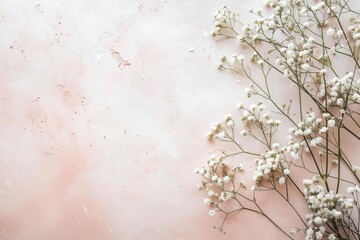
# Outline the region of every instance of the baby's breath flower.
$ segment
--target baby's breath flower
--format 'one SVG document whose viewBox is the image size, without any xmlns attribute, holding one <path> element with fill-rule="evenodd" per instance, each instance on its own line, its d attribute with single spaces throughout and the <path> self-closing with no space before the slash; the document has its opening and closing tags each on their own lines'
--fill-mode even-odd
<svg viewBox="0 0 360 240">
<path fill-rule="evenodd" d="M 360 169 L 360 167 L 358 166 L 352 166 L 352 171 L 355 173 L 359 171 Z"/>
<path fill-rule="evenodd" d="M 250 51 L 241 55 L 234 53 L 230 57 L 222 56 L 218 65 L 219 70 L 228 70 L 252 82 L 245 90 L 246 97 L 259 98 L 245 107 L 243 103 L 238 104 L 240 122 L 235 121 L 238 117 L 227 114 L 222 121 L 213 123 L 206 135 L 211 140 L 232 144 L 225 150 L 219 149 L 219 154 L 209 157 L 204 167 L 195 169 L 194 173 L 200 175 L 203 179 L 199 187 L 208 193 L 203 203 L 211 207 L 209 214 L 213 217 L 219 210 L 226 216 L 220 228 L 221 232 L 228 213 L 252 206 L 256 209 L 261 207 L 257 197 L 260 192 L 264 194 L 268 191 L 278 192 L 287 202 L 294 197 L 288 195 L 303 188 L 303 196 L 308 207 L 307 214 L 299 217 L 304 221 L 305 227 L 293 228 L 292 234 L 303 232 L 306 240 L 312 240 L 346 238 L 346 233 L 351 233 L 356 240 L 358 230 L 353 222 L 357 223 L 356 209 L 360 208 L 358 201 L 360 191 L 358 176 L 360 167 L 355 165 L 357 158 L 346 154 L 346 144 L 352 143 L 342 139 L 348 136 L 354 136 L 353 141 L 359 138 L 359 132 L 355 126 L 359 126 L 360 80 L 355 79 L 360 72 L 357 60 L 360 47 L 360 15 L 351 9 L 351 1 L 323 0 L 310 1 L 292 0 L 265 0 L 266 12 L 261 9 L 253 9 L 254 18 L 252 24 L 239 23 L 238 15 L 232 12 L 225 6 L 215 13 L 215 25 L 211 33 L 212 37 L 236 38 L 241 47 Z M 242 174 L 246 174 L 242 165 L 236 162 L 243 159 L 255 161 L 251 165 L 254 184 L 250 189 L 252 197 L 248 197 L 246 185 Z M 296 101 L 278 105 L 282 93 L 278 91 L 277 84 L 284 84 L 276 78 L 282 75 L 281 81 L 289 81 L 296 89 L 288 88 L 286 95 L 294 95 Z M 296 169 L 302 169 L 304 179 L 300 179 Z M 294 210 L 299 214 L 303 213 L 294 205 Z M 356 154 L 356 145 L 350 147 Z M 231 159 L 235 164 L 231 165 L 226 161 Z M 348 174 L 344 177 L 342 172 L 350 170 Z M 344 32 L 344 26 L 349 26 L 348 31 Z M 246 59 L 250 59 L 252 65 L 248 65 Z M 243 128 L 237 129 L 239 124 L 243 124 Z M 281 231 L 283 226 L 277 225 Z M 285 126 L 290 126 L 287 132 Z M 284 230 L 285 235 L 291 236 Z M 233 210 L 229 207 L 239 208 Z"/>
<path fill-rule="evenodd" d="M 204 201 L 204 202 L 206 205 L 210 205 L 211 204 L 211 200 L 209 198 L 205 198 Z"/>
<path fill-rule="evenodd" d="M 310 67 L 310 65 L 306 63 L 305 63 L 301 65 L 301 69 L 305 71 L 308 71 Z"/>
<path fill-rule="evenodd" d="M 217 212 L 216 209 L 211 209 L 209 212 L 210 217 L 211 216 L 214 216 L 216 213 Z"/>
<path fill-rule="evenodd" d="M 237 55 L 237 59 L 240 63 L 241 62 L 245 60 L 245 56 L 243 55 L 239 55 L 238 57 Z"/>
<path fill-rule="evenodd" d="M 279 184 L 281 185 L 285 184 L 285 177 L 281 177 L 279 180 Z"/>
<path fill-rule="evenodd" d="M 248 87 L 246 88 L 245 89 L 246 96 L 250 97 L 251 95 L 251 88 Z"/>
<path fill-rule="evenodd" d="M 209 198 L 210 197 L 215 196 L 215 192 L 213 190 L 209 190 L 208 193 Z"/>
<path fill-rule="evenodd" d="M 333 234 L 329 234 L 328 239 L 329 240 L 337 240 L 336 236 Z"/>
<path fill-rule="evenodd" d="M 335 120 L 332 119 L 328 121 L 328 127 L 330 127 L 330 128 L 335 126 L 336 123 Z"/>
<path fill-rule="evenodd" d="M 320 134 L 326 133 L 328 130 L 328 128 L 326 127 L 322 127 L 319 131 Z"/>
<path fill-rule="evenodd" d="M 326 69 L 322 69 L 318 72 L 322 75 L 326 74 L 327 70 Z"/>
<path fill-rule="evenodd" d="M 223 181 L 226 183 L 230 182 L 230 177 L 229 176 L 225 176 L 224 178 L 223 176 Z"/>
<path fill-rule="evenodd" d="M 223 192 L 225 191 L 221 192 L 220 197 L 220 201 L 224 202 L 228 200 L 232 197 L 231 194 L 232 193 L 227 192 Z"/>
<path fill-rule="evenodd" d="M 245 181 L 241 180 L 243 181 L 240 181 L 240 186 L 244 188 L 246 187 L 246 185 Z"/>
<path fill-rule="evenodd" d="M 332 36 L 336 33 L 334 28 L 330 28 L 332 27 L 328 28 L 327 32 L 326 32 L 328 36 Z"/>
</svg>

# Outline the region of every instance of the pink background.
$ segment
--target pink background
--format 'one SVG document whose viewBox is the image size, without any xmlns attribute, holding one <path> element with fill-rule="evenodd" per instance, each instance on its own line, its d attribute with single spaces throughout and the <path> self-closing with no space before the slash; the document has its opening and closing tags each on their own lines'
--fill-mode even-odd
<svg viewBox="0 0 360 240">
<path fill-rule="evenodd" d="M 220 147 L 208 143 L 205 135 L 212 122 L 222 118 L 225 114 L 234 112 L 236 104 L 241 101 L 246 83 L 237 83 L 236 78 L 228 73 L 219 72 L 216 67 L 221 55 L 239 51 L 231 41 L 216 42 L 208 35 L 214 24 L 213 13 L 224 3 L 241 13 L 244 22 L 251 20 L 248 10 L 262 5 L 262 1 L 174 0 L 145 0 L 141 1 L 119 0 L 66 0 L 58 1 L 35 0 L 5 1 L 0 3 L 0 133 L 0 240 L 68 240 L 169 239 L 173 240 L 226 239 L 282 239 L 281 235 L 264 220 L 248 214 L 231 218 L 225 228 L 228 234 L 224 235 L 211 228 L 221 222 L 221 216 L 208 216 L 208 207 L 202 203 L 206 194 L 195 189 L 201 178 L 192 174 L 193 168 L 203 166 L 210 152 Z"/>
</svg>

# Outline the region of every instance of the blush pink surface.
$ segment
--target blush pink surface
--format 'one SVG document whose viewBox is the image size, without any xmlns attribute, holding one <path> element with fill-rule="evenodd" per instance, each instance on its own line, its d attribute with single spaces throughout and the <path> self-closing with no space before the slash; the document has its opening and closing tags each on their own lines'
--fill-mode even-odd
<svg viewBox="0 0 360 240">
<path fill-rule="evenodd" d="M 208 143 L 205 135 L 211 123 L 234 111 L 236 104 L 242 100 L 245 83 L 237 83 L 235 77 L 216 69 L 217 61 L 223 53 L 231 53 L 234 49 L 230 42 L 216 42 L 208 35 L 214 24 L 213 13 L 223 4 L 228 4 L 243 14 L 244 21 L 250 21 L 248 10 L 261 5 L 262 1 L 232 1 L 118 0 L 96 1 L 92 0 L 62 1 L 29 0 L 7 1 L 0 2 L 1 57 L 0 62 L 0 240 L 6 240 L 163 240 L 282 239 L 281 235 L 263 219 L 248 214 L 231 217 L 225 227 L 225 235 L 211 228 L 221 222 L 221 216 L 209 216 L 207 206 L 203 204 L 205 194 L 195 189 L 201 178 L 192 174 L 193 168 L 204 165 L 209 153 L 220 147 Z M 282 212 L 279 206 L 272 211 Z"/>
</svg>

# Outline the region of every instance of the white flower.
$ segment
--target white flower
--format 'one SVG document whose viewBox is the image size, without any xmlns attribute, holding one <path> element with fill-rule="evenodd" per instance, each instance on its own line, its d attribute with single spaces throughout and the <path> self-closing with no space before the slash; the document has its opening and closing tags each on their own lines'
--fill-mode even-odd
<svg viewBox="0 0 360 240">
<path fill-rule="evenodd" d="M 229 176 L 225 176 L 224 178 L 223 176 L 223 181 L 226 183 L 230 182 L 230 177 Z"/>
<path fill-rule="evenodd" d="M 220 196 L 220 200 L 224 202 L 230 199 L 231 197 L 231 193 L 227 192 L 221 192 Z"/>
<path fill-rule="evenodd" d="M 286 175 L 289 175 L 290 174 L 290 170 L 288 169 L 284 169 L 283 173 Z"/>
<path fill-rule="evenodd" d="M 323 233 L 322 235 L 321 231 L 317 231 L 315 234 L 316 236 L 316 240 L 321 240 L 323 237 Z"/>
<path fill-rule="evenodd" d="M 338 106 L 343 107 L 344 102 L 342 98 L 338 98 L 336 102 Z"/>
<path fill-rule="evenodd" d="M 266 107 L 266 105 L 262 104 L 261 104 L 257 107 L 261 110 L 264 110 Z"/>
<path fill-rule="evenodd" d="M 308 239 L 314 239 L 312 238 L 314 231 L 313 233 L 313 229 L 309 228 L 308 230 L 307 228 L 306 235 L 308 237 L 312 237 L 310 238 Z"/>
<path fill-rule="evenodd" d="M 323 113 L 322 116 L 324 118 L 329 118 L 331 115 L 328 113 Z"/>
<path fill-rule="evenodd" d="M 304 136 L 307 136 L 311 134 L 312 132 L 313 131 L 309 128 L 307 128 L 303 133 Z"/>
<path fill-rule="evenodd" d="M 215 195 L 215 192 L 211 190 L 208 191 L 208 196 L 211 197 Z"/>
<path fill-rule="evenodd" d="M 317 137 L 313 139 L 311 139 L 310 144 L 311 147 L 315 147 L 317 144 L 321 143 L 322 139 L 321 137 Z"/>
<path fill-rule="evenodd" d="M 278 143 L 274 143 L 271 145 L 272 149 L 276 149 L 280 147 L 280 144 Z"/>
<path fill-rule="evenodd" d="M 210 216 L 214 216 L 216 213 L 216 209 L 211 209 L 209 212 L 209 214 Z"/>
<path fill-rule="evenodd" d="M 248 86 L 247 88 L 244 89 L 246 90 L 244 90 L 248 98 L 249 97 L 251 96 L 251 90 Z"/>
<path fill-rule="evenodd" d="M 260 35 L 258 34 L 254 34 L 252 38 L 253 41 L 255 41 L 259 39 L 260 37 Z"/>
<path fill-rule="evenodd" d="M 359 39 L 360 37 L 360 33 L 357 33 L 353 35 L 354 40 L 355 39 Z"/>
<path fill-rule="evenodd" d="M 318 216 L 314 218 L 314 223 L 318 225 L 322 224 L 323 222 L 321 217 Z"/>
<path fill-rule="evenodd" d="M 283 8 L 285 8 L 287 4 L 287 1 L 283 0 L 279 2 L 279 6 Z"/>
<path fill-rule="evenodd" d="M 329 240 L 336 240 L 337 239 L 334 234 L 329 234 L 328 239 Z"/>
<path fill-rule="evenodd" d="M 328 36 L 333 36 L 335 33 L 335 29 L 333 28 L 329 28 L 326 33 Z"/>
<path fill-rule="evenodd" d="M 331 119 L 333 120 L 329 120 L 328 123 L 328 127 L 334 127 L 335 125 L 335 120 Z"/>
<path fill-rule="evenodd" d="M 218 137 L 220 139 L 224 139 L 226 135 L 224 131 L 222 131 L 215 136 Z"/>
<path fill-rule="evenodd" d="M 252 110 L 253 110 L 258 106 L 256 104 L 252 104 L 248 107 Z"/>
<path fill-rule="evenodd" d="M 245 60 L 245 56 L 243 55 L 239 55 L 237 58 L 238 61 L 241 62 L 244 60 Z"/>
<path fill-rule="evenodd" d="M 288 58 L 287 60 L 287 64 L 290 65 L 292 65 L 294 61 L 294 59 L 292 58 Z"/>
<path fill-rule="evenodd" d="M 305 185 L 309 185 L 313 184 L 313 180 L 308 179 L 304 179 L 303 182 L 304 185 L 307 186 Z"/>
<path fill-rule="evenodd" d="M 319 131 L 320 134 L 326 133 L 328 130 L 328 128 L 326 127 L 322 127 Z"/>
<path fill-rule="evenodd" d="M 327 70 L 326 69 L 322 69 L 318 72 L 322 75 L 326 74 Z"/>
<path fill-rule="evenodd" d="M 306 64 L 302 64 L 301 67 L 302 70 L 307 71 L 309 70 L 310 66 L 309 64 L 305 63 Z"/>
<path fill-rule="evenodd" d="M 307 50 L 304 50 L 299 52 L 299 56 L 302 57 L 307 55 L 311 52 L 310 51 L 306 49 Z"/>
<path fill-rule="evenodd" d="M 230 127 L 234 125 L 234 121 L 232 120 L 230 120 L 226 122 L 227 126 L 228 126 Z"/>
<path fill-rule="evenodd" d="M 245 181 L 241 180 L 243 181 L 240 181 L 240 186 L 244 188 L 246 187 L 246 185 Z"/>
<path fill-rule="evenodd" d="M 296 153 L 292 151 L 290 153 L 291 158 L 295 160 L 298 160 L 299 159 L 299 155 Z"/>
<path fill-rule="evenodd" d="M 359 101 L 360 99 L 360 95 L 356 93 L 355 93 L 351 96 L 354 102 L 360 103 Z"/>
<path fill-rule="evenodd" d="M 284 183 L 285 185 L 285 177 L 281 177 L 279 180 L 279 184 L 283 185 Z"/>
<path fill-rule="evenodd" d="M 347 189 L 347 193 L 352 194 L 355 192 L 355 188 L 353 187 L 348 187 Z"/>
<path fill-rule="evenodd" d="M 356 172 L 360 170 L 360 167 L 358 166 L 354 166 L 356 165 L 352 166 L 352 171 L 355 172 Z"/>
<path fill-rule="evenodd" d="M 331 215 L 332 213 L 332 216 L 336 219 L 337 219 L 343 214 L 339 211 L 335 211 L 337 210 L 333 209 Z"/>
</svg>

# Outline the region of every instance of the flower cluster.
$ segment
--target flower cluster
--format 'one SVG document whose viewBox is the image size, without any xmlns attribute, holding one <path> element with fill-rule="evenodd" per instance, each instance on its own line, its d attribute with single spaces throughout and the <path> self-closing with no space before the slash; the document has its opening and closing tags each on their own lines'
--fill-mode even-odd
<svg viewBox="0 0 360 240">
<path fill-rule="evenodd" d="M 360 240 L 360 204 L 358 194 L 360 190 L 359 163 L 357 158 L 350 155 L 359 150 L 354 147 L 350 153 L 345 144 L 357 144 L 360 139 L 360 81 L 358 75 L 360 71 L 360 13 L 351 7 L 351 0 L 265 0 L 266 11 L 261 8 L 250 11 L 255 17 L 251 23 L 245 24 L 240 23 L 238 14 L 232 12 L 225 6 L 215 13 L 216 24 L 211 36 L 221 39 L 235 38 L 242 48 L 229 57 L 222 55 L 218 66 L 218 70 L 227 70 L 249 81 L 250 86 L 245 88 L 245 95 L 251 101 L 249 105 L 238 103 L 239 114 L 227 114 L 222 121 L 214 123 L 207 135 L 210 140 L 231 144 L 228 150 L 220 150 L 221 155 L 209 157 L 206 166 L 195 170 L 203 179 L 200 187 L 206 190 L 207 196 L 204 202 L 210 206 L 209 214 L 223 213 L 224 217 L 220 230 L 228 216 L 240 210 L 247 210 L 265 217 L 287 238 L 294 239 L 291 233 L 301 233 L 306 240 L 330 239 Z M 289 215 L 299 220 L 300 224 L 291 232 L 269 216 L 257 200 L 259 195 L 271 192 L 290 207 Z M 242 161 L 250 161 L 253 181 L 251 192 L 247 192 L 242 165 L 231 167 L 227 161 L 234 161 L 241 156 Z M 292 97 L 284 102 L 277 84 L 283 84 L 289 83 L 287 96 Z M 295 201 L 294 192 L 303 199 Z M 308 212 L 305 217 L 304 206 L 308 206 Z M 348 142 L 342 138 L 352 137 Z"/>
<path fill-rule="evenodd" d="M 224 36 L 234 31 L 234 24 L 238 21 L 237 19 L 238 15 L 236 13 L 232 13 L 226 6 L 222 6 L 220 10 L 216 11 L 214 14 L 216 21 L 214 30 L 211 32 L 211 36 L 214 37 L 225 35 Z"/>
<path fill-rule="evenodd" d="M 327 127 L 320 125 L 323 120 L 322 118 L 317 118 L 315 112 L 307 113 L 303 120 L 297 124 L 296 128 L 293 127 L 289 129 L 290 134 L 288 137 L 289 141 L 286 150 L 290 155 L 292 159 L 297 160 L 299 159 L 300 150 L 304 149 L 306 153 L 309 152 L 309 147 L 315 147 L 322 142 L 322 138 L 320 135 L 326 132 L 328 129 Z"/>
<path fill-rule="evenodd" d="M 348 27 L 349 32 L 350 30 L 351 35 L 355 42 L 355 45 L 358 47 L 360 47 L 360 21 L 356 19 L 354 19 L 352 25 Z"/>
<path fill-rule="evenodd" d="M 326 92 L 329 94 L 326 96 L 327 104 L 329 105 L 333 105 L 337 106 L 342 109 L 344 108 L 348 99 L 349 99 L 356 103 L 360 103 L 360 97 L 359 93 L 360 81 L 354 81 L 352 72 L 348 72 L 343 78 L 335 77 L 327 80 L 319 86 L 319 97 L 324 100 Z"/>
<path fill-rule="evenodd" d="M 337 30 L 336 27 L 329 27 L 326 32 L 327 36 L 331 37 L 333 39 L 338 41 L 342 39 L 339 38 L 343 37 L 343 33 L 342 30 Z"/>
<path fill-rule="evenodd" d="M 304 193 L 306 201 L 307 199 L 308 206 L 310 213 L 306 215 L 308 227 L 306 231 L 306 239 L 311 240 L 315 238 L 320 240 L 324 237 L 326 228 L 325 226 L 327 222 L 332 221 L 338 222 L 344 214 L 348 214 L 355 205 L 354 199 L 348 198 L 341 194 L 336 194 L 331 191 L 326 191 L 323 186 L 319 185 L 319 179 L 314 177 L 313 179 L 305 179 L 303 182 L 305 186 Z M 347 188 L 349 193 L 354 194 L 359 191 L 359 186 Z M 329 239 L 335 239 L 334 234 L 330 234 Z"/>
<path fill-rule="evenodd" d="M 224 129 L 220 122 L 215 122 L 217 123 L 213 123 L 210 129 L 207 134 L 207 137 L 210 139 L 215 139 L 213 138 L 221 139 L 225 138 L 225 132 L 223 131 Z"/>
<path fill-rule="evenodd" d="M 289 129 L 290 134 L 287 138 L 290 140 L 286 149 L 291 155 L 298 159 L 297 154 L 302 146 L 306 150 L 304 151 L 309 152 L 309 147 L 315 147 L 323 141 L 323 135 L 336 126 L 336 119 L 328 113 L 324 113 L 321 118 L 316 116 L 315 112 L 307 113 L 303 120 L 297 124 L 296 128 L 293 127 Z M 298 139 L 298 141 L 295 140 Z"/>
<path fill-rule="evenodd" d="M 286 176 L 290 174 L 290 170 L 284 167 L 285 161 L 282 155 L 284 150 L 279 148 L 279 144 L 273 144 L 271 149 L 266 152 L 261 158 L 255 159 L 256 165 L 255 170 L 253 174 L 253 179 L 258 183 L 259 183 L 266 179 L 271 181 L 277 179 L 280 184 L 284 184 L 286 180 Z"/>
<path fill-rule="evenodd" d="M 220 203 L 228 201 L 229 199 L 234 198 L 237 191 L 242 188 L 246 188 L 245 180 L 239 180 L 236 184 L 235 179 L 235 175 L 243 170 L 243 166 L 239 163 L 237 166 L 231 167 L 229 163 L 225 161 L 228 156 L 221 156 L 211 155 L 207 162 L 207 167 L 197 168 L 194 170 L 194 174 L 198 174 L 202 176 L 204 180 L 199 188 L 205 188 L 207 192 L 207 197 L 203 202 L 211 207 L 211 209 L 209 212 L 210 215 L 214 215 L 217 211 L 217 207 Z M 233 188 L 237 185 L 237 189 Z"/>
<path fill-rule="evenodd" d="M 239 103 L 237 107 L 243 110 L 241 118 L 241 121 L 246 125 L 244 126 L 250 127 L 251 125 L 255 125 L 263 129 L 266 133 L 270 133 L 270 132 L 275 130 L 281 123 L 281 121 L 277 119 L 276 120 L 272 119 L 272 118 L 269 112 L 263 112 L 266 108 L 266 106 L 262 101 L 258 101 L 257 104 L 252 104 L 247 108 L 245 108 L 243 104 Z M 245 92 L 247 95 L 251 94 L 251 89 L 246 87 Z"/>
</svg>

